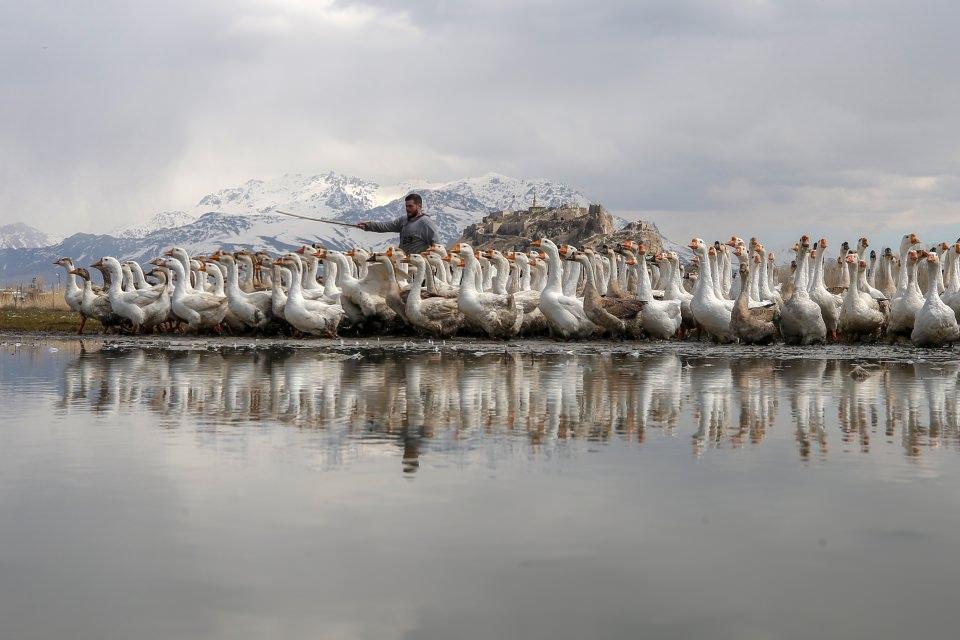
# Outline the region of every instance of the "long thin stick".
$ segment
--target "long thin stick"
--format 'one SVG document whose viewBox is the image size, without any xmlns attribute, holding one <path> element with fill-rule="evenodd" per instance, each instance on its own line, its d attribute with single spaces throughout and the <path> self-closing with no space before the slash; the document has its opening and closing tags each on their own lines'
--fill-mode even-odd
<svg viewBox="0 0 960 640">
<path fill-rule="evenodd" d="M 274 210 L 275 213 L 297 218 L 331 224 L 356 228 L 361 228 L 358 224 L 349 223 L 319 218 L 315 218 L 278 210 Z"/>
</svg>

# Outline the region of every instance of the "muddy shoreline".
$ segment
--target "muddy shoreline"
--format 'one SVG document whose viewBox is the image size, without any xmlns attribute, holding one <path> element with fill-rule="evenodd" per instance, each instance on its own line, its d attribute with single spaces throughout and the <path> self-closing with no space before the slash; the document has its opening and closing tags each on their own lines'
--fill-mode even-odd
<svg viewBox="0 0 960 640">
<path fill-rule="evenodd" d="M 583 356 L 608 354 L 642 358 L 654 358 L 665 353 L 687 358 L 763 358 L 776 360 L 805 359 L 911 363 L 960 361 L 960 347 L 925 349 L 906 344 L 834 345 L 802 347 L 779 344 L 767 346 L 719 345 L 707 342 L 641 341 L 597 341 L 563 342 L 546 339 L 529 339 L 506 341 L 464 338 L 441 340 L 404 337 L 321 339 L 207 337 L 203 336 L 123 336 L 101 335 L 78 336 L 57 332 L 0 332 L 0 346 L 26 347 L 40 343 L 74 345 L 82 349 L 113 350 L 141 349 L 178 351 L 257 350 L 300 350 L 347 355 L 379 352 L 397 354 L 440 353 L 476 355 L 515 353 L 534 355 L 552 355 Z"/>
</svg>

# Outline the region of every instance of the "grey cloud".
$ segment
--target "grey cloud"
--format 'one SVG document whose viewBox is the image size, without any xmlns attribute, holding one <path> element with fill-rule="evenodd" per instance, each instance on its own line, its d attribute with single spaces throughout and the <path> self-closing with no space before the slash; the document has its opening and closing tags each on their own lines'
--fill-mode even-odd
<svg viewBox="0 0 960 640">
<path fill-rule="evenodd" d="M 960 50 L 953 33 L 955 7 L 948 2 L 729 2 L 440 2 L 250 0 L 239 3 L 114 3 L 67 9 L 44 3 L 17 6 L 15 20 L 4 22 L 2 100 L 0 175 L 8 186 L 0 195 L 2 217 L 29 220 L 40 210 L 48 230 L 96 229 L 98 213 L 142 215 L 151 210 L 183 206 L 207 191 L 254 176 L 330 168 L 387 182 L 412 178 L 442 179 L 489 171 L 564 179 L 615 210 L 655 218 L 667 232 L 682 239 L 693 226 L 705 237 L 762 234 L 778 242 L 805 231 L 856 234 L 863 226 L 893 239 L 909 224 L 919 231 L 946 228 L 956 202 L 958 85 L 951 66 Z"/>
</svg>

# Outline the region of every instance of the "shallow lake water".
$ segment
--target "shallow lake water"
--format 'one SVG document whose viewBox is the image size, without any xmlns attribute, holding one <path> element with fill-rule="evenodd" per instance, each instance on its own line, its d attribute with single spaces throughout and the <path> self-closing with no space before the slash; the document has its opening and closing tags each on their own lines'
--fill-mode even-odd
<svg viewBox="0 0 960 640">
<path fill-rule="evenodd" d="M 0 338 L 0 638 L 672 638 L 949 637 L 958 623 L 953 609 L 960 570 L 960 361 L 955 353 L 927 360 L 902 352 L 894 359 L 874 359 L 875 352 L 808 351 L 802 356 L 725 348 L 577 349 L 376 349 L 233 348 L 199 344 L 139 346 Z M 849 375 L 861 365 L 865 379 Z"/>
</svg>

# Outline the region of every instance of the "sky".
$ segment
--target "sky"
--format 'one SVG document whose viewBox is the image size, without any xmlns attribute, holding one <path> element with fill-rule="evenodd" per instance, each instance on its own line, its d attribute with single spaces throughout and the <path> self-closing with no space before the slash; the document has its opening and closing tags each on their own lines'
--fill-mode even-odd
<svg viewBox="0 0 960 640">
<path fill-rule="evenodd" d="M 865 235 L 892 240 L 911 230 L 937 241 L 960 235 L 960 130 L 958 9 L 954 2 L 699 0 L 526 0 L 304 0 L 164 1 L 110 0 L 63 2 L 0 0 L 0 220 L 24 221 L 56 235 L 109 229 L 160 210 L 189 207 L 205 194 L 252 178 L 332 170 L 388 184 L 403 180 L 448 180 L 490 172 L 562 180 L 625 217 L 652 219 L 674 239 L 759 236 L 776 244 L 805 233 L 844 239 Z"/>
</svg>

